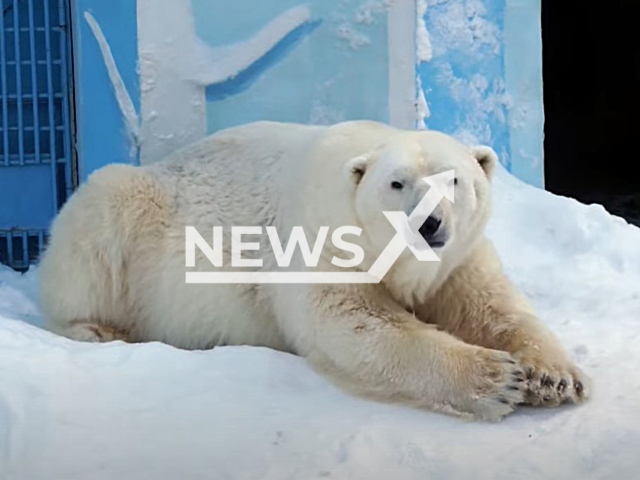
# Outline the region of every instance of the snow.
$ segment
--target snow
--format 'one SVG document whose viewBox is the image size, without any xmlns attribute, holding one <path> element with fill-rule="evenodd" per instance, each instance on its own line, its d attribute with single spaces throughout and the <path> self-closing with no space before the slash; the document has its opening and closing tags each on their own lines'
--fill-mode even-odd
<svg viewBox="0 0 640 480">
<path fill-rule="evenodd" d="M 433 51 L 429 33 L 426 25 L 425 18 L 428 6 L 427 0 L 417 0 L 416 5 L 416 62 L 430 62 L 433 56 Z"/>
<path fill-rule="evenodd" d="M 606 213 L 602 207 L 585 205 L 526 186 L 500 169 L 495 182 L 495 215 L 488 230 L 501 253 L 508 273 L 535 303 L 543 320 L 558 334 L 579 365 L 593 377 L 594 397 L 586 405 L 546 409 L 522 408 L 499 423 L 468 422 L 438 414 L 364 400 L 347 395 L 310 370 L 301 358 L 263 348 L 223 347 L 208 351 L 186 352 L 158 343 L 128 345 L 123 343 L 85 344 L 59 338 L 37 327 L 40 321 L 35 303 L 37 268 L 22 276 L 0 267 L 0 479 L 58 480 L 145 479 L 440 479 L 567 479 L 638 478 L 640 438 L 640 229 Z"/>
<path fill-rule="evenodd" d="M 418 9 L 423 13 L 427 13 L 427 7 L 440 7 L 437 15 L 430 14 L 432 24 L 429 33 L 433 44 L 432 56 L 440 56 L 452 51 L 463 51 L 471 55 L 479 55 L 483 49 L 487 49 L 495 54 L 499 52 L 501 47 L 499 26 L 493 22 L 487 14 L 487 8 L 483 0 L 468 0 L 452 2 L 445 0 L 420 0 Z"/>
<path fill-rule="evenodd" d="M 509 108 L 512 103 L 505 89 L 504 81 L 498 78 L 490 82 L 488 78 L 481 74 L 475 74 L 468 76 L 457 76 L 451 63 L 444 63 L 438 66 L 437 82 L 441 85 L 446 85 L 449 97 L 458 105 L 465 105 L 468 111 L 458 123 L 456 131 L 451 134 L 462 142 L 468 144 L 491 144 L 494 133 L 492 129 L 492 118 L 500 124 L 504 124 L 506 120 L 504 108 Z M 523 125 L 522 115 L 527 112 L 521 109 L 519 118 Z"/>
<path fill-rule="evenodd" d="M 418 93 L 416 104 L 416 114 L 417 124 L 416 126 L 418 130 L 424 130 L 428 128 L 426 122 L 429 117 L 431 113 L 429 107 L 422 85 L 421 77 L 418 74 L 416 77 L 416 85 Z"/>
<path fill-rule="evenodd" d="M 336 36 L 347 44 L 351 50 L 355 51 L 370 44 L 371 40 L 369 36 L 353 28 L 351 24 L 347 22 L 344 22 L 337 27 L 336 32 Z"/>
<path fill-rule="evenodd" d="M 375 23 L 376 17 L 385 13 L 392 4 L 394 0 L 387 0 L 381 1 L 371 0 L 367 0 L 358 7 L 354 16 L 354 21 L 360 24 L 371 25 Z"/>
</svg>

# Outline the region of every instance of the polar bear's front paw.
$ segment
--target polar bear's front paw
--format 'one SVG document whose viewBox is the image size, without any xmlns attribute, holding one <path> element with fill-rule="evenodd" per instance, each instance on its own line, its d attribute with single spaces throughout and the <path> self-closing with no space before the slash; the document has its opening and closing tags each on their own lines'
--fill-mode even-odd
<svg viewBox="0 0 640 480">
<path fill-rule="evenodd" d="M 588 399 L 590 392 L 590 380 L 582 371 L 571 362 L 565 358 L 563 354 L 556 354 L 552 352 L 525 350 L 515 355 L 525 371 L 526 381 L 525 403 L 536 406 L 556 406 L 566 402 L 579 403 Z"/>
<path fill-rule="evenodd" d="M 469 385 L 470 409 L 476 417 L 486 420 L 498 420 L 515 410 L 516 405 L 522 403 L 524 399 L 526 381 L 524 371 L 516 359 L 506 352 L 482 348 L 478 348 L 473 355 L 473 365 Z"/>
</svg>

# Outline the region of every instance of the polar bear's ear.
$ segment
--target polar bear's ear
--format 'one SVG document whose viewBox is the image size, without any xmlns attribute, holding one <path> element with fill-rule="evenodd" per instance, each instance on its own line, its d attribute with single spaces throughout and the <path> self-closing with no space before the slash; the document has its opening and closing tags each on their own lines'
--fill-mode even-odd
<svg viewBox="0 0 640 480">
<path fill-rule="evenodd" d="M 498 156 L 493 149 L 487 146 L 478 146 L 472 148 L 472 153 L 485 173 L 488 178 L 491 178 L 498 160 Z"/>
<path fill-rule="evenodd" d="M 346 178 L 355 185 L 359 184 L 365 173 L 369 159 L 368 155 L 364 155 L 353 158 L 347 162 L 344 168 L 344 173 Z"/>
</svg>

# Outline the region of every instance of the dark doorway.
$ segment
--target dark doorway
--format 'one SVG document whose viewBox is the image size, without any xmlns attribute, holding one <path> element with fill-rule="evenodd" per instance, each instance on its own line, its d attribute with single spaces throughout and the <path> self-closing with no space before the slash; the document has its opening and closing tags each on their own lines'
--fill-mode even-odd
<svg viewBox="0 0 640 480">
<path fill-rule="evenodd" d="M 639 111 L 640 99 L 640 3 L 636 0 L 611 0 L 602 5 L 554 0 L 542 0 L 543 65 L 545 121 L 545 181 L 547 190 L 559 194 L 574 197 L 586 203 L 601 203 L 612 213 L 623 217 L 640 226 L 640 149 L 637 141 L 640 131 Z"/>
</svg>

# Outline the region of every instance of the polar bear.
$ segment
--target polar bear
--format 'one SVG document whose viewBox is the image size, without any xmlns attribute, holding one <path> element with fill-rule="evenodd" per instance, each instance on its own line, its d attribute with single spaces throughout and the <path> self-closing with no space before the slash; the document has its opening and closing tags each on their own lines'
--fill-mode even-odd
<svg viewBox="0 0 640 480">
<path fill-rule="evenodd" d="M 552 333 L 538 320 L 531 306 L 503 274 L 498 257 L 482 232 L 491 212 L 490 180 L 497 158 L 489 147 L 470 148 L 441 133 L 430 131 L 403 131 L 376 122 L 356 121 L 322 127 L 262 121 L 221 131 L 157 163 L 141 167 L 110 165 L 94 173 L 66 204 L 52 226 L 52 238 L 40 266 L 42 308 L 49 328 L 72 339 L 88 341 L 126 340 L 131 342 L 160 341 L 190 350 L 240 344 L 270 347 L 304 356 L 311 365 L 348 390 L 361 395 L 474 418 L 499 420 L 521 403 L 550 406 L 587 399 L 589 391 L 588 379 L 570 360 Z M 419 261 L 407 247 L 379 283 L 319 283 L 187 284 L 186 271 L 232 271 L 228 258 L 247 261 L 247 271 L 367 271 L 397 232 L 382 212 L 411 212 L 431 187 L 421 179 L 453 169 L 454 202 L 443 198 L 422 225 L 411 227 L 433 250 L 441 261 Z M 352 255 L 327 242 L 316 258 L 316 266 L 305 266 L 301 249 L 294 252 L 287 267 L 273 262 L 277 252 L 263 237 L 239 254 L 229 247 L 232 226 L 273 227 L 281 239 L 288 239 L 295 226 L 302 226 L 307 238 L 317 238 L 325 227 L 355 226 L 360 234 L 349 235 Z M 213 227 L 222 225 L 222 265 L 213 265 L 205 248 L 194 249 L 192 267 L 186 267 L 186 226 L 194 228 L 211 242 Z M 362 263 L 351 262 L 360 248 L 365 254 Z"/>
</svg>

